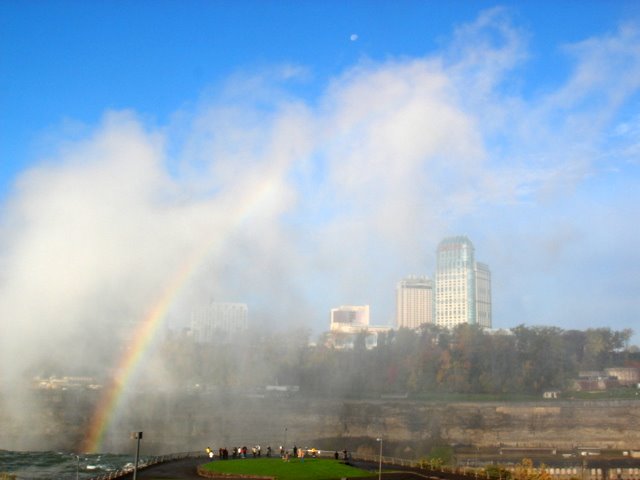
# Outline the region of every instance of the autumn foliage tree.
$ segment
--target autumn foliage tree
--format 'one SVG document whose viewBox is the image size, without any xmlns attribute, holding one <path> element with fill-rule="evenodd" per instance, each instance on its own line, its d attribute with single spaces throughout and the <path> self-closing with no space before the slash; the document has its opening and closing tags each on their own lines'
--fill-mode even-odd
<svg viewBox="0 0 640 480">
<path fill-rule="evenodd" d="M 552 477 L 544 465 L 540 465 L 538 468 L 534 467 L 531 459 L 524 458 L 521 463 L 517 463 L 511 474 L 512 480 L 551 480 Z"/>
</svg>

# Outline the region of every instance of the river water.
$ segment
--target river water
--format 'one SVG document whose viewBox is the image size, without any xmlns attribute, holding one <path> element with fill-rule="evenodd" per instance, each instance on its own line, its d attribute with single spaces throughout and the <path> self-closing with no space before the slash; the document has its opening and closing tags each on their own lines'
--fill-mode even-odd
<svg viewBox="0 0 640 480">
<path fill-rule="evenodd" d="M 0 450 L 0 479 L 4 473 L 15 475 L 18 480 L 73 480 L 77 478 L 86 480 L 106 473 L 124 468 L 127 464 L 131 465 L 136 460 L 130 455 L 108 454 L 82 454 L 78 456 L 74 453 L 56 452 L 21 452 Z M 145 460 L 141 456 L 140 463 Z"/>
</svg>

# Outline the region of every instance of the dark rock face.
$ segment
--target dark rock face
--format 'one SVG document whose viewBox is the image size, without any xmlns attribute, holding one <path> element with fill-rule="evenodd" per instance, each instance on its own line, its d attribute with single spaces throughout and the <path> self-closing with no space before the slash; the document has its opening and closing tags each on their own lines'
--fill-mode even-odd
<svg viewBox="0 0 640 480">
<path fill-rule="evenodd" d="M 131 451 L 129 432 L 135 430 L 144 431 L 143 452 L 149 455 L 224 447 L 262 445 L 264 449 L 270 445 L 276 454 L 280 445 L 319 448 L 342 451 L 347 445 L 350 450 L 363 448 L 375 451 L 375 438 L 381 436 L 398 456 L 414 457 L 421 455 L 434 442 L 482 447 L 505 445 L 510 446 L 571 448 L 579 445 L 626 449 L 640 446 L 640 401 L 544 401 L 529 403 L 464 403 L 424 402 L 408 400 L 352 400 L 330 399 L 251 397 L 195 394 L 159 394 L 139 393 L 130 398 L 126 409 L 112 420 L 105 436 L 102 450 L 116 453 Z M 31 417 L 29 425 L 19 424 L 8 415 L 1 415 L 0 448 L 15 450 L 76 450 L 87 428 L 97 398 L 93 395 L 49 395 Z"/>
</svg>

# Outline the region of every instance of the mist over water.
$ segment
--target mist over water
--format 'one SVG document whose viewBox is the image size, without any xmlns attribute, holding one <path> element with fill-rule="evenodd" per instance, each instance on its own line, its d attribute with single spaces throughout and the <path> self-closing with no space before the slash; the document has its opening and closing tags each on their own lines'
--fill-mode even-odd
<svg viewBox="0 0 640 480">
<path fill-rule="evenodd" d="M 73 454 L 57 452 L 13 452 L 0 450 L 0 463 L 3 473 L 10 473 L 20 479 L 39 480 L 66 480 L 87 479 L 113 472 L 121 469 L 128 464 L 132 464 L 132 457 L 128 455 L 110 455 L 106 454 L 84 455 L 77 456 Z M 142 457 L 141 462 L 146 460 Z"/>
<path fill-rule="evenodd" d="M 122 358 L 131 353 L 135 330 L 159 304 L 163 312 L 122 392 L 122 398 L 103 442 L 110 452 L 129 448 L 127 434 L 139 428 L 154 431 L 158 450 L 198 448 L 207 435 L 231 444 L 248 438 L 251 425 L 236 417 L 263 418 L 255 437 L 279 438 L 283 425 L 250 396 L 266 385 L 299 383 L 281 368 L 283 357 L 296 364 L 296 353 L 328 328 L 329 308 L 345 304 L 372 304 L 373 324 L 393 325 L 394 284 L 408 274 L 433 273 L 435 245 L 450 233 L 468 233 L 494 272 L 494 326 L 559 325 L 566 329 L 606 325 L 621 329 L 633 326 L 639 302 L 633 287 L 640 265 L 637 229 L 629 228 L 629 219 L 640 217 L 634 182 L 623 173 L 637 167 L 638 117 L 624 112 L 640 88 L 640 37 L 630 27 L 566 47 L 575 64 L 563 83 L 548 91 L 503 91 L 527 60 L 526 36 L 503 11 L 496 8 L 454 31 L 450 45 L 423 57 L 360 62 L 327 81 L 314 101 L 295 96 L 295 82 L 304 82 L 304 71 L 285 66 L 231 79 L 192 109 L 183 109 L 163 125 L 148 120 L 143 112 L 106 110 L 99 123 L 50 140 L 39 162 L 20 173 L 0 212 L 0 420 L 5 427 L 0 448 L 42 450 L 56 444 L 78 450 L 100 398 Z M 192 310 L 213 300 L 248 303 L 250 328 L 244 337 L 215 346 L 215 356 L 198 365 L 196 347 L 181 348 Z M 33 388 L 39 380 L 64 377 L 89 377 L 104 388 L 60 391 Z M 616 192 L 604 197 L 602 178 L 616 175 Z M 342 395 L 341 365 L 335 365 L 337 399 Z M 213 421 L 205 425 L 199 412 L 211 410 Z"/>
</svg>

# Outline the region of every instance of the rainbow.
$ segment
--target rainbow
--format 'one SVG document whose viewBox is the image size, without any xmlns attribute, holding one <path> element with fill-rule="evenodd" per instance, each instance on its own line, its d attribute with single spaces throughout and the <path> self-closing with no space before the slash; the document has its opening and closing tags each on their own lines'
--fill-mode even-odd
<svg viewBox="0 0 640 480">
<path fill-rule="evenodd" d="M 108 428 L 112 418 L 119 410 L 126 390 L 141 359 L 150 345 L 155 333 L 162 324 L 169 309 L 183 288 L 194 274 L 205 259 L 220 243 L 216 241 L 213 245 L 207 244 L 193 254 L 173 276 L 167 283 L 162 293 L 132 334 L 132 343 L 117 363 L 113 379 L 105 389 L 97 404 L 90 422 L 87 434 L 79 450 L 84 453 L 96 453 L 100 451 L 104 435 Z M 276 183 L 269 181 L 264 181 L 254 194 L 238 205 L 234 217 L 235 219 L 226 231 L 227 235 L 248 218 L 252 213 L 255 207 L 261 205 L 263 199 L 277 191 Z"/>
</svg>

